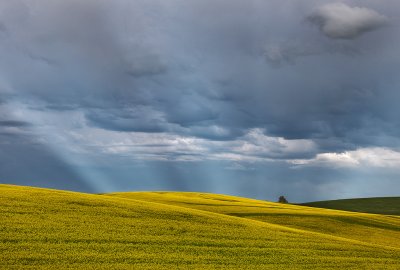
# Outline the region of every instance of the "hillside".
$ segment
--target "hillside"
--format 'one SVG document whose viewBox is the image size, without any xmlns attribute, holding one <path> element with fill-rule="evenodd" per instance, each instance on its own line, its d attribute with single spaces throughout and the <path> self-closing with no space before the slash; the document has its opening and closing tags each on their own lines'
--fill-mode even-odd
<svg viewBox="0 0 400 270">
<path fill-rule="evenodd" d="M 0 185 L 0 210 L 2 214 L 0 221 L 0 268 L 80 268 L 108 268 L 169 269 L 324 269 L 340 268 L 345 269 L 400 269 L 400 218 L 387 216 L 353 213 L 273 203 L 221 195 L 196 193 L 147 192 L 139 193 L 121 193 L 98 195 L 7 185 Z M 331 226 L 324 228 L 331 221 Z M 372 237 L 369 232 L 376 232 Z"/>
<path fill-rule="evenodd" d="M 146 201 L 152 201 L 165 204 L 181 206 L 187 208 L 203 210 L 238 217 L 265 222 L 272 224 L 282 225 L 286 227 L 321 233 L 328 235 L 344 237 L 350 239 L 387 246 L 391 246 L 400 248 L 400 217 L 357 213 L 314 208 L 294 205 L 260 201 L 256 200 L 222 195 L 209 194 L 170 192 L 134 192 L 130 193 L 120 193 L 108 194 L 111 196 L 117 196 L 127 198 L 133 198 Z"/>
<path fill-rule="evenodd" d="M 377 214 L 394 215 L 400 215 L 400 197 L 382 197 L 378 198 L 371 198 L 349 199 L 323 201 L 313 202 L 301 204 L 301 205 L 315 207 L 333 209 L 351 211 L 356 212 L 373 213 Z"/>
</svg>

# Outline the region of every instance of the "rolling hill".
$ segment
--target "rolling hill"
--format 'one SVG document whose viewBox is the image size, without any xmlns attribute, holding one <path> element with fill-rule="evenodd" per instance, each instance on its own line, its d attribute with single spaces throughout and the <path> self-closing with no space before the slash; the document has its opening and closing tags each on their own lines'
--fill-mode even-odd
<svg viewBox="0 0 400 270">
<path fill-rule="evenodd" d="M 360 212 L 380 214 L 391 215 L 400 215 L 400 197 L 378 197 L 376 198 L 369 198 L 349 199 L 322 201 L 305 203 L 300 205 L 315 207 L 333 209 Z"/>
<path fill-rule="evenodd" d="M 35 268 L 52 269 L 56 268 L 163 269 L 330 269 L 334 268 L 349 269 L 400 269 L 400 217 L 329 210 L 293 205 L 286 205 L 224 195 L 197 193 L 163 192 L 139 192 L 106 194 L 98 195 L 0 184 L 0 268 Z"/>
</svg>

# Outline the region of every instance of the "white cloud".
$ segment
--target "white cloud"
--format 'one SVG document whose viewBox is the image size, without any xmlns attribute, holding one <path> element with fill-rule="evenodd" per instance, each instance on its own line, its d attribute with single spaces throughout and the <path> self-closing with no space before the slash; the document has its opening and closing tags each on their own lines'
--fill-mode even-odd
<svg viewBox="0 0 400 270">
<path fill-rule="evenodd" d="M 238 145 L 232 148 L 233 151 L 239 154 L 243 155 L 263 157 L 274 158 L 284 158 L 293 155 L 304 155 L 316 151 L 317 146 L 312 140 L 302 139 L 287 140 L 281 137 L 273 137 L 265 135 L 263 129 L 256 128 L 251 130 L 244 136 L 239 140 Z"/>
<path fill-rule="evenodd" d="M 317 166 L 340 167 L 347 167 L 351 168 L 360 167 L 368 167 L 391 168 L 400 167 L 400 152 L 388 148 L 378 147 L 372 147 L 370 148 L 362 148 L 355 150 L 351 151 L 347 151 L 340 153 L 323 153 L 317 154 L 315 158 L 311 159 L 300 159 L 288 161 L 291 163 L 300 166 Z"/>
<path fill-rule="evenodd" d="M 244 136 L 235 140 L 229 141 L 211 141 L 206 139 L 168 134 L 150 134 L 130 133 L 130 143 L 125 143 L 127 147 L 122 146 L 112 149 L 121 151 L 123 149 L 133 154 L 140 150 L 143 153 L 152 153 L 151 159 L 159 155 L 165 155 L 165 159 L 170 158 L 177 160 L 190 160 L 194 161 L 203 160 L 238 161 L 239 162 L 261 162 L 279 160 L 283 160 L 297 156 L 303 156 L 316 152 L 316 145 L 310 140 L 288 140 L 278 137 L 272 137 L 265 135 L 261 129 L 252 129 Z M 133 144 L 136 147 L 132 148 Z M 124 134 L 119 135 L 124 136 Z"/>
<path fill-rule="evenodd" d="M 312 14 L 307 18 L 310 22 L 318 26 L 323 33 L 327 36 L 334 39 L 352 39 L 357 37 L 366 32 L 372 31 L 383 26 L 388 23 L 388 18 L 374 10 L 363 7 L 351 7 L 343 3 L 332 3 L 320 7 Z"/>
<path fill-rule="evenodd" d="M 317 147 L 312 140 L 288 140 L 281 137 L 274 137 L 266 135 L 263 129 L 251 129 L 243 136 L 235 140 L 219 141 L 205 139 L 187 135 L 180 135 L 175 133 L 117 132 L 94 127 L 86 123 L 81 111 L 57 111 L 50 114 L 46 111 L 33 110 L 21 105 L 16 113 L 17 119 L 26 119 L 36 127 L 35 137 L 42 139 L 56 148 L 56 152 L 77 154 L 86 156 L 90 159 L 97 157 L 118 157 L 136 160 L 194 161 L 214 160 L 236 162 L 270 162 L 276 160 L 283 160 L 313 155 Z"/>
<path fill-rule="evenodd" d="M 89 127 L 81 130 L 79 134 L 67 134 L 70 138 L 72 144 L 90 147 L 92 151 L 96 148 L 98 153 L 109 154 L 120 156 L 125 156 L 133 159 L 152 160 L 198 161 L 203 160 L 235 161 L 240 162 L 256 162 L 282 160 L 298 155 L 302 156 L 315 151 L 316 145 L 311 140 L 288 140 L 278 137 L 270 137 L 264 134 L 262 129 L 250 129 L 246 135 L 236 140 L 228 141 L 213 141 L 205 139 L 168 133 L 116 132 Z"/>
</svg>

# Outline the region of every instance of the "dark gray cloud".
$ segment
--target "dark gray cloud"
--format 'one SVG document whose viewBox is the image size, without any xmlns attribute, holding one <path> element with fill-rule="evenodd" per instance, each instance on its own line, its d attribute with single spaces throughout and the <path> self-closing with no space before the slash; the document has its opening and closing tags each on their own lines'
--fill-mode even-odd
<svg viewBox="0 0 400 270">
<path fill-rule="evenodd" d="M 231 139 L 242 135 L 250 128 L 266 128 L 271 134 L 287 138 L 346 137 L 347 128 L 364 121 L 365 111 L 370 109 L 371 97 L 355 96 L 353 88 L 362 89 L 371 82 L 362 82 L 367 77 L 378 82 L 380 74 L 375 74 L 369 50 L 379 50 L 380 44 L 370 48 L 362 44 L 328 43 L 316 37 L 306 24 L 302 24 L 303 19 L 321 4 L 310 2 L 302 4 L 254 3 L 247 5 L 242 1 L 233 1 L 229 5 L 224 1 L 219 1 L 211 6 L 223 6 L 228 12 L 216 16 L 214 8 L 209 9 L 211 3 L 194 3 L 188 6 L 178 2 L 170 5 L 140 1 L 133 3 L 118 1 L 112 4 L 106 1 L 75 1 L 33 4 L 21 1 L 5 5 L 3 21 L 10 33 L 2 50 L 6 55 L 3 72 L 8 84 L 19 93 L 46 103 L 47 108 L 58 110 L 73 108 L 82 110 L 90 123 L 101 128 L 118 131 L 173 132 L 215 139 Z M 358 14 L 373 13 L 349 7 L 356 20 L 355 25 L 360 25 Z M 358 70 L 351 68 L 359 60 L 370 63 Z M 270 71 L 271 67 L 283 66 L 290 64 L 288 70 Z M 25 68 L 32 71 L 21 80 L 19 74 Z M 316 10 L 326 10 L 341 4 L 332 4 Z M 283 17 L 291 19 L 281 22 Z M 291 101 L 297 95 L 296 103 Z M 15 16 L 5 15 L 14 12 Z M 275 27 L 279 23 L 279 32 Z"/>
<path fill-rule="evenodd" d="M 87 120 L 89 120 L 91 124 L 105 129 L 119 131 L 130 131 L 153 132 L 160 132 L 169 131 L 169 126 L 167 122 L 163 119 L 163 115 L 147 107 L 135 107 L 137 108 L 123 109 L 112 109 L 107 111 L 95 109 L 87 112 L 86 115 Z"/>
<path fill-rule="evenodd" d="M 353 7 L 349 6 L 344 3 L 339 2 L 337 3 L 332 3 L 324 5 L 316 9 L 316 11 L 307 18 L 311 23 L 317 25 L 322 32 L 322 33 L 331 38 L 336 39 L 353 39 L 363 34 L 377 29 L 388 24 L 388 18 L 385 16 L 371 9 L 363 7 Z"/>
<path fill-rule="evenodd" d="M 30 125 L 30 123 L 22 121 L 14 120 L 0 120 L 0 127 L 29 127 Z"/>
</svg>

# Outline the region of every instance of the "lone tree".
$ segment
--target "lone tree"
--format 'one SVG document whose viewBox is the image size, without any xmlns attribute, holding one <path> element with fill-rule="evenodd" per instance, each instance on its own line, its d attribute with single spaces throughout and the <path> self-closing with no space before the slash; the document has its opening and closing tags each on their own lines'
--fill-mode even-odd
<svg viewBox="0 0 400 270">
<path fill-rule="evenodd" d="M 280 196 L 278 200 L 279 203 L 288 203 L 287 199 L 283 196 Z"/>
</svg>

